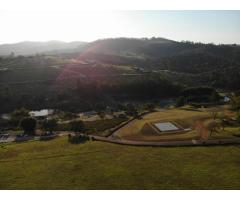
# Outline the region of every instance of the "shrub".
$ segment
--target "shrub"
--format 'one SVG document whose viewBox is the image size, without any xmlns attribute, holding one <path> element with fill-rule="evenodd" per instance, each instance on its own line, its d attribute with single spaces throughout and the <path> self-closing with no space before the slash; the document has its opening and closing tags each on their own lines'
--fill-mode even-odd
<svg viewBox="0 0 240 200">
<path fill-rule="evenodd" d="M 89 137 L 88 136 L 83 134 L 75 135 L 70 135 L 69 133 L 68 137 L 68 141 L 73 144 L 76 144 L 83 143 L 89 140 Z"/>
</svg>

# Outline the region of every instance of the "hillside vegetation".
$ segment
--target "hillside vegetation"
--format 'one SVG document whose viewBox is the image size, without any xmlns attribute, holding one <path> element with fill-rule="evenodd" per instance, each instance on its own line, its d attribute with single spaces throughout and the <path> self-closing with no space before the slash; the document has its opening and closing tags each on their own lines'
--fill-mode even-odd
<svg viewBox="0 0 240 200">
<path fill-rule="evenodd" d="M 53 48 L 45 44 L 40 44 L 49 50 L 39 54 L 28 56 L 17 56 L 13 54 L 0 57 L 0 83 L 1 89 L 0 93 L 1 113 L 10 112 L 17 108 L 26 107 L 29 109 L 35 109 L 52 108 L 73 111 L 91 110 L 96 101 L 115 106 L 121 102 L 151 100 L 162 100 L 168 98 L 175 98 L 179 97 L 183 88 L 204 86 L 220 90 L 233 92 L 240 89 L 240 47 L 237 45 L 220 45 L 185 42 L 178 42 L 161 38 L 145 38 L 141 39 L 129 38 L 118 38 L 114 39 L 109 39 L 99 40 L 85 44 L 80 47 L 70 47 L 74 44 L 64 44 L 57 42 L 56 52 L 49 53 Z M 32 54 L 38 49 L 35 44 L 27 43 L 28 47 L 22 49 L 33 49 Z M 13 49 L 21 50 L 20 44 L 11 44 Z M 67 46 L 68 50 L 62 49 L 61 45 Z M 0 44 L 0 49 L 5 47 Z M 51 45 L 56 43 L 52 41 Z"/>
</svg>

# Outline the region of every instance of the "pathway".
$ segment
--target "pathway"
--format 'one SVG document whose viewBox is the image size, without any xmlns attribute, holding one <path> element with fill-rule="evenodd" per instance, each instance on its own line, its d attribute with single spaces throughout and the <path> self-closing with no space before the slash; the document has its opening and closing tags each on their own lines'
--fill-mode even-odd
<svg viewBox="0 0 240 200">
<path fill-rule="evenodd" d="M 107 137 L 97 136 L 91 135 L 90 137 L 94 140 L 105 142 L 120 144 L 125 145 L 144 146 L 158 146 L 162 147 L 181 146 L 198 146 L 217 145 L 237 144 L 240 144 L 240 138 L 224 139 L 220 139 L 200 140 L 193 140 L 173 141 L 163 141 L 165 142 L 157 141 L 151 141 L 153 142 L 147 141 L 136 141 L 123 139 Z"/>
</svg>

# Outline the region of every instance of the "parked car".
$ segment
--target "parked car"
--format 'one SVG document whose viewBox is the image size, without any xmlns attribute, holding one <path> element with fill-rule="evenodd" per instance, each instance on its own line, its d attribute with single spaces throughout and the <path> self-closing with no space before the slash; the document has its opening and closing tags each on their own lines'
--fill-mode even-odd
<svg viewBox="0 0 240 200">
<path fill-rule="evenodd" d="M 1 137 L 0 138 L 3 139 L 7 139 L 9 136 L 9 134 L 2 134 L 0 135 Z"/>
</svg>

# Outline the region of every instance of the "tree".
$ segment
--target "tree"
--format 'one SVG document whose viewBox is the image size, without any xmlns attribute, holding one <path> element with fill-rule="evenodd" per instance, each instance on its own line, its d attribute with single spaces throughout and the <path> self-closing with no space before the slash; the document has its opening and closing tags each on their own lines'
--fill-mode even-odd
<svg viewBox="0 0 240 200">
<path fill-rule="evenodd" d="M 210 135 L 211 137 L 213 132 L 217 132 L 217 129 L 221 127 L 221 123 L 220 122 L 215 120 L 210 120 L 212 121 L 207 122 L 206 126 L 207 130 L 211 131 L 210 132 Z"/>
<path fill-rule="evenodd" d="M 106 118 L 105 117 L 105 112 L 101 111 L 103 112 L 98 112 L 99 117 L 102 119 Z"/>
<path fill-rule="evenodd" d="M 36 119 L 29 117 L 24 118 L 22 119 L 20 124 L 22 128 L 23 129 L 25 134 L 29 134 L 33 135 L 35 132 L 36 127 L 37 123 Z"/>
<path fill-rule="evenodd" d="M 230 101 L 232 109 L 235 110 L 239 111 L 240 109 L 240 96 L 232 95 L 230 99 L 232 99 Z"/>
<path fill-rule="evenodd" d="M 210 97 L 211 102 L 216 102 L 214 103 L 219 102 L 220 98 L 219 94 L 215 91 L 213 91 Z"/>
<path fill-rule="evenodd" d="M 101 119 L 104 119 L 105 115 L 105 111 L 106 107 L 103 103 L 98 103 L 95 105 L 95 109 L 97 113 Z"/>
<path fill-rule="evenodd" d="M 42 127 L 45 131 L 49 131 L 52 135 L 53 130 L 57 127 L 57 121 L 54 119 L 47 119 L 45 120 L 44 120 L 42 124 Z"/>
<path fill-rule="evenodd" d="M 28 110 L 24 108 L 19 108 L 21 109 L 17 109 L 13 112 L 11 114 L 10 124 L 14 126 L 18 126 L 20 121 L 25 117 L 29 117 L 29 110 Z"/>
<path fill-rule="evenodd" d="M 155 105 L 152 103 L 146 103 L 144 106 L 145 109 L 149 111 L 153 111 L 155 109 Z"/>
<path fill-rule="evenodd" d="M 96 113 L 97 111 L 98 113 L 103 111 L 107 108 L 106 107 L 103 103 L 97 103 L 95 106 Z"/>
<path fill-rule="evenodd" d="M 214 121 L 216 119 L 218 115 L 218 111 L 220 111 L 216 108 L 212 108 L 210 111 L 210 114 L 212 117 Z"/>
<path fill-rule="evenodd" d="M 240 112 L 238 112 L 237 115 L 236 119 L 239 124 L 240 122 Z"/>
<path fill-rule="evenodd" d="M 229 118 L 224 112 L 224 111 L 220 113 L 219 118 L 221 122 L 222 128 L 224 131 L 225 129 L 225 128 L 228 124 L 229 126 Z"/>
<path fill-rule="evenodd" d="M 85 132 L 86 129 L 84 124 L 83 121 L 79 120 L 80 121 L 73 120 L 75 121 L 72 121 L 69 123 L 70 127 L 71 130 L 75 132 Z"/>
<path fill-rule="evenodd" d="M 15 57 L 15 53 L 13 52 L 11 52 L 9 56 L 10 58 L 14 58 Z"/>
<path fill-rule="evenodd" d="M 182 96 L 178 98 L 177 97 L 176 103 L 176 107 L 179 107 L 184 106 L 185 102 L 185 98 Z"/>
<path fill-rule="evenodd" d="M 126 114 L 131 116 L 136 117 L 138 116 L 138 111 L 134 105 L 132 104 L 128 104 L 126 107 Z"/>
</svg>

